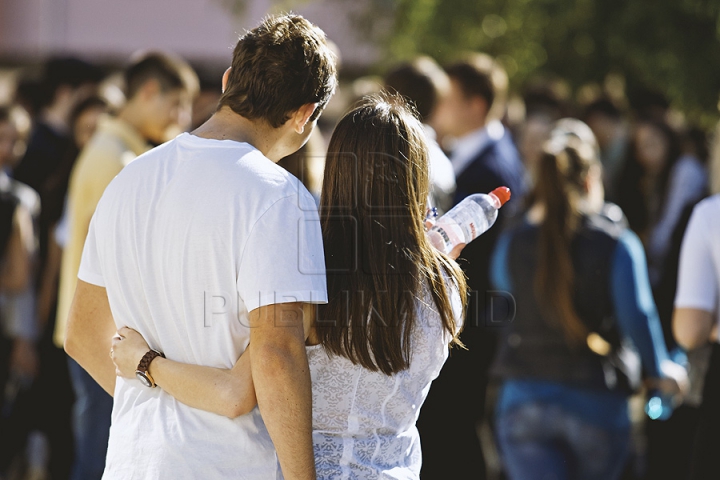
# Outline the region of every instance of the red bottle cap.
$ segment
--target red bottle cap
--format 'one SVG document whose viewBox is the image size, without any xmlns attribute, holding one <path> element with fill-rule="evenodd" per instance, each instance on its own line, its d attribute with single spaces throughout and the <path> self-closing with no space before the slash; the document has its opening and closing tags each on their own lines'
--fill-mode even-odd
<svg viewBox="0 0 720 480">
<path fill-rule="evenodd" d="M 502 186 L 504 187 L 499 187 L 493 190 L 490 194 L 496 197 L 499 201 L 501 206 L 505 204 L 511 197 L 511 193 L 510 188 Z"/>
</svg>

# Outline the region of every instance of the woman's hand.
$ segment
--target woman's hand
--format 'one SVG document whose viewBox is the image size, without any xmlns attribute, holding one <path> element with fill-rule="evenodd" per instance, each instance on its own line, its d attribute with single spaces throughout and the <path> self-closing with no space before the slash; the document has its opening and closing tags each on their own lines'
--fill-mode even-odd
<svg viewBox="0 0 720 480">
<path fill-rule="evenodd" d="M 648 387 L 657 389 L 664 394 L 673 397 L 676 403 L 680 404 L 689 391 L 689 381 L 686 368 L 670 360 L 664 360 L 661 364 L 661 378 L 651 379 L 648 383 Z"/>
<path fill-rule="evenodd" d="M 426 232 L 430 230 L 434 226 L 436 221 L 435 218 L 437 215 L 436 211 L 432 216 L 432 212 L 429 208 L 424 225 Z M 448 255 L 451 259 L 456 260 L 466 245 L 465 243 L 460 243 L 454 247 Z M 430 240 L 431 245 L 440 251 L 443 251 L 443 245 L 436 245 Z"/>
<path fill-rule="evenodd" d="M 113 362 L 116 368 L 116 375 L 127 378 L 135 378 L 135 373 L 140 362 L 144 355 L 151 349 L 140 333 L 128 327 L 124 327 L 118 330 L 112 341 L 112 347 L 110 353 Z"/>
</svg>

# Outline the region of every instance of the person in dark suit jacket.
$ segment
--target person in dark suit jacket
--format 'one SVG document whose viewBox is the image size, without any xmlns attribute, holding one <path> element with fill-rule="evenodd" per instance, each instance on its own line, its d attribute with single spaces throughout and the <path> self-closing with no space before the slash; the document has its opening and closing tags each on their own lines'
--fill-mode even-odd
<svg viewBox="0 0 720 480">
<path fill-rule="evenodd" d="M 477 433 L 484 411 L 489 367 L 495 352 L 495 337 L 493 325 L 500 326 L 512 317 L 512 305 L 508 298 L 491 291 L 489 280 L 490 256 L 502 226 L 508 216 L 519 209 L 526 189 L 525 171 L 510 134 L 499 121 L 504 113 L 507 88 L 507 75 L 489 55 L 475 54 L 446 68 L 451 84 L 450 93 L 439 103 L 435 125 L 440 134 L 456 139 L 450 156 L 457 179 L 455 205 L 470 194 L 487 193 L 500 186 L 511 188 L 512 198 L 500 212 L 496 225 L 464 248 L 459 261 L 468 278 L 470 296 L 464 330 L 460 338 L 468 349 L 454 351 L 430 391 L 417 423 L 423 447 L 423 465 L 421 476 L 424 480 L 451 478 L 486 478 L 485 461 Z"/>
</svg>

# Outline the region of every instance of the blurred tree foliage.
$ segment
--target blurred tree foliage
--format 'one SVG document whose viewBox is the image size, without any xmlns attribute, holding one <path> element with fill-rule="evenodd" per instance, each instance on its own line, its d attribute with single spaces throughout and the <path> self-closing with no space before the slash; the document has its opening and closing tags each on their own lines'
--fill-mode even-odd
<svg viewBox="0 0 720 480">
<path fill-rule="evenodd" d="M 720 68 L 720 0 L 362 0 L 324 0 L 348 3 L 352 8 L 355 23 L 367 38 L 372 38 L 383 52 L 383 61 L 376 69 L 383 70 L 392 63 L 422 54 L 430 55 L 441 63 L 449 62 L 468 50 L 483 51 L 497 57 L 507 70 L 513 87 L 518 88 L 535 74 L 557 75 L 576 88 L 589 83 L 604 84 L 610 73 L 615 79 L 623 78 L 629 91 L 639 88 L 649 88 L 661 92 L 692 120 L 708 126 L 719 118 Z M 271 0 L 276 10 L 285 10 L 305 4 L 312 0 Z M 249 0 L 220 0 L 239 12 Z"/>
<path fill-rule="evenodd" d="M 441 62 L 447 62 L 467 50 L 483 51 L 495 56 L 503 63 L 516 87 L 538 72 L 559 75 L 576 88 L 591 81 L 602 84 L 609 73 L 623 75 L 630 91 L 641 87 L 655 89 L 665 94 L 673 105 L 685 112 L 689 118 L 707 125 L 717 119 L 720 88 L 720 0 L 395 0 L 395 26 L 379 44 L 386 45 L 386 62 L 410 58 L 420 53 L 429 55 Z"/>
</svg>

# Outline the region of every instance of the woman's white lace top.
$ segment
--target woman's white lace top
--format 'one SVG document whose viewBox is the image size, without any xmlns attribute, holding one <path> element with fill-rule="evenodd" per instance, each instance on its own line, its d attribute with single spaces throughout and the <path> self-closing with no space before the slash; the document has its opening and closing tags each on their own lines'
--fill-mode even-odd
<svg viewBox="0 0 720 480">
<path fill-rule="evenodd" d="M 432 382 L 438 375 L 448 355 L 448 345 L 451 338 L 443 329 L 441 319 L 427 288 L 422 302 L 417 302 L 418 321 L 411 336 L 411 356 L 409 369 L 390 376 L 368 370 L 340 356 L 331 356 L 319 345 L 307 347 L 313 394 L 313 436 L 318 479 L 333 480 L 356 479 L 418 479 L 421 465 L 420 439 L 415 424 Z M 457 290 L 453 287 L 451 300 L 457 324 L 461 324 L 461 302 Z"/>
</svg>

